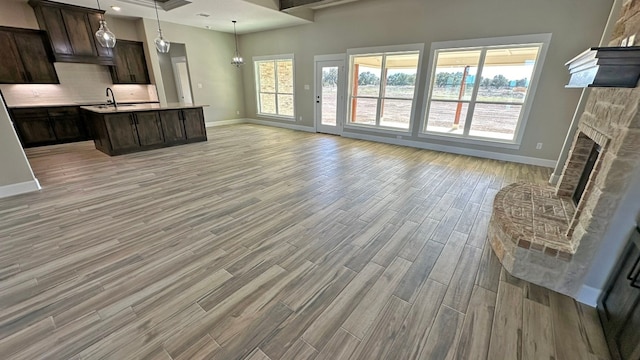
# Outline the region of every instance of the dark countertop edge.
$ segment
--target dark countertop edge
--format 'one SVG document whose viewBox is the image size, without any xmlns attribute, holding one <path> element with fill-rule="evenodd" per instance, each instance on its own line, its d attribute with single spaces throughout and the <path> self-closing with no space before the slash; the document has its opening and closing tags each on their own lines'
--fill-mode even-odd
<svg viewBox="0 0 640 360">
<path fill-rule="evenodd" d="M 31 105 L 23 105 L 13 106 L 7 105 L 7 109 L 18 109 L 39 108 L 47 108 L 68 107 L 72 107 L 93 106 L 102 105 L 106 102 L 88 102 L 84 103 L 76 102 L 78 103 L 58 104 L 53 104 Z M 123 104 L 158 104 L 160 101 L 134 101 L 130 102 L 117 102 Z"/>
</svg>

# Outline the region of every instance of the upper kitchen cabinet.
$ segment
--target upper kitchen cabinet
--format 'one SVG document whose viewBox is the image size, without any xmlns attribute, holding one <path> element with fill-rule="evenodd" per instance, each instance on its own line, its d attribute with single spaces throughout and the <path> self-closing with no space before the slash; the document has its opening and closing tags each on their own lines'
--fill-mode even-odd
<svg viewBox="0 0 640 360">
<path fill-rule="evenodd" d="M 0 27 L 0 48 L 4 50 L 0 52 L 0 83 L 9 84 L 55 84 L 59 83 L 53 64 L 53 55 L 46 35 L 43 31 L 24 29 L 5 27 Z"/>
<path fill-rule="evenodd" d="M 99 22 L 104 11 L 59 3 L 45 0 L 29 0 L 29 3 L 34 9 L 38 23 L 41 29 L 47 31 L 55 57 L 55 61 L 64 62 L 89 63 L 105 65 L 114 65 L 112 49 L 104 48 L 95 40 L 94 33 L 99 29 Z"/>
<path fill-rule="evenodd" d="M 111 76 L 114 84 L 150 84 L 150 79 L 147 67 L 146 59 L 144 53 L 143 43 L 134 41 L 118 40 L 115 47 L 114 56 L 115 66 L 111 67 Z"/>
</svg>

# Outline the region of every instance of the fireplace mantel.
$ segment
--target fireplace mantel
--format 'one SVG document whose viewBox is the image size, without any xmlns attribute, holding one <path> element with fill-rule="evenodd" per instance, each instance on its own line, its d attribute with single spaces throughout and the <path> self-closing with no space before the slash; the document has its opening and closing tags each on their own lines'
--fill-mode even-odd
<svg viewBox="0 0 640 360">
<path fill-rule="evenodd" d="M 565 64 L 569 69 L 571 77 L 567 88 L 608 87 L 635 88 L 640 78 L 640 46 L 633 47 L 594 47 L 587 50 L 577 56 Z"/>
</svg>

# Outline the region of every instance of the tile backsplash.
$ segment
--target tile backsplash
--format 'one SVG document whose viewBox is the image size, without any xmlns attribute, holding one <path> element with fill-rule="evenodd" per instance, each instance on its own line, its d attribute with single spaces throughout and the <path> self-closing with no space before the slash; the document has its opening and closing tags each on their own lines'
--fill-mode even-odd
<svg viewBox="0 0 640 360">
<path fill-rule="evenodd" d="M 70 63 L 58 63 L 54 64 L 60 81 L 59 85 L 24 84 L 16 85 L 0 85 L 0 89 L 8 107 L 47 105 L 59 105 L 94 102 L 98 103 L 106 101 L 105 89 L 110 86 L 114 91 L 117 101 L 122 102 L 139 102 L 158 101 L 155 85 L 113 85 L 108 67 L 99 65 Z"/>
</svg>

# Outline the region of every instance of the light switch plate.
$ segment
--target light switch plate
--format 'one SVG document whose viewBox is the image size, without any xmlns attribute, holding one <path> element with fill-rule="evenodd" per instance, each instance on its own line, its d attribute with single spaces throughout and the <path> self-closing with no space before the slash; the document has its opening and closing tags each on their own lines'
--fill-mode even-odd
<svg viewBox="0 0 640 360">
<path fill-rule="evenodd" d="M 304 86 L 305 91 L 306 90 L 310 90 L 310 85 L 306 84 Z"/>
<path fill-rule="evenodd" d="M 199 89 L 202 89 L 203 88 L 203 84 L 202 83 L 198 83 L 197 85 Z"/>
</svg>

